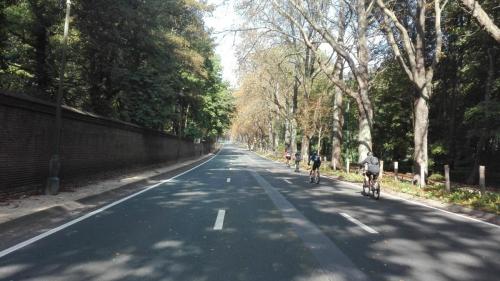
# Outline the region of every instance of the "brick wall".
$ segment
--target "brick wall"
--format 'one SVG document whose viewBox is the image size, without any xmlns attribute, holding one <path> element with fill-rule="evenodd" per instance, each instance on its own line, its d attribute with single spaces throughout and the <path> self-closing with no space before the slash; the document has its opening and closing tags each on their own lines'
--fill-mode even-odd
<svg viewBox="0 0 500 281">
<path fill-rule="evenodd" d="M 179 139 L 171 135 L 137 126 L 132 124 L 105 118 L 66 107 L 63 111 L 63 117 L 61 147 L 61 168 L 60 177 L 63 182 L 70 179 L 118 169 L 135 167 L 160 163 L 173 162 L 198 156 L 208 152 L 214 147 L 210 144 L 195 144 L 192 140 Z M 54 137 L 55 117 L 55 105 L 23 96 L 0 93 L 0 195 L 10 193 L 33 190 L 42 188 L 48 175 L 48 165 L 51 154 Z"/>
</svg>

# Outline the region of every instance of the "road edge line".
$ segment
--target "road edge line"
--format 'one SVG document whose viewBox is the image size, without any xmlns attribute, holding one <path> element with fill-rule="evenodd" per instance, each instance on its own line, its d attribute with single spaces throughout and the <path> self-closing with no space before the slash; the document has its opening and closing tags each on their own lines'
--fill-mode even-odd
<svg viewBox="0 0 500 281">
<path fill-rule="evenodd" d="M 459 213 L 457 213 L 440 208 L 428 205 L 424 203 L 407 199 L 388 193 L 384 193 L 384 196 L 390 197 L 394 199 L 396 199 L 407 202 L 411 204 L 418 205 L 424 207 L 425 207 L 446 213 L 477 222 L 481 223 L 498 228 L 500 228 L 500 225 L 495 224 L 475 218 Z M 330 177 L 324 176 L 332 180 L 337 181 L 356 188 L 361 188 L 362 186 L 350 182 L 344 181 Z"/>
<path fill-rule="evenodd" d="M 174 179 L 190 172 L 209 162 L 218 156 L 223 147 L 221 147 L 217 153 L 212 157 L 206 161 L 188 170 L 153 185 L 148 186 L 141 190 L 126 197 L 106 205 L 98 209 L 79 217 L 47 231 L 27 240 L 10 247 L 1 251 L 0 252 L 0 258 L 2 258 L 9 254 L 21 249 L 40 240 L 45 238 L 66 228 L 93 216 L 112 207 L 130 199 L 148 191 Z"/>
</svg>

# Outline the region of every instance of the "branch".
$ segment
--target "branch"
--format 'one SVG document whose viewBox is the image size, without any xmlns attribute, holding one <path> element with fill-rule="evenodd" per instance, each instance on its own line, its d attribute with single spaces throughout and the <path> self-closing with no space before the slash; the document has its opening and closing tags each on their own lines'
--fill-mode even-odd
<svg viewBox="0 0 500 281">
<path fill-rule="evenodd" d="M 487 32 L 491 34 L 494 39 L 500 44 L 500 29 L 482 8 L 479 3 L 475 0 L 461 0 L 462 4 L 471 12 L 473 17 L 475 17 L 481 27 L 483 27 Z"/>
<path fill-rule="evenodd" d="M 395 40 L 394 35 L 390 27 L 387 23 L 387 15 L 383 15 L 384 18 L 380 23 L 385 32 L 386 37 L 389 44 L 392 49 L 395 56 L 406 73 L 411 80 L 415 80 L 412 72 L 407 64 L 404 59 Z"/>
<path fill-rule="evenodd" d="M 443 7 L 440 6 L 440 0 L 434 0 L 435 12 L 435 25 L 436 47 L 434 56 L 432 64 L 429 70 L 426 74 L 426 79 L 428 84 L 432 81 L 433 77 L 434 70 L 439 62 L 442 56 L 441 52 L 442 50 L 442 46 L 443 41 L 442 39 L 441 20 L 441 16 L 442 8 L 447 4 L 447 0 L 444 2 Z"/>
<path fill-rule="evenodd" d="M 402 44 L 406 53 L 408 56 L 408 60 L 410 64 L 413 78 L 416 76 L 416 59 L 415 50 L 407 30 L 406 29 L 397 18 L 393 11 L 389 10 L 384 4 L 383 0 L 377 0 L 377 4 L 387 17 L 384 18 L 390 20 L 396 27 L 400 31 L 402 39 Z"/>
<path fill-rule="evenodd" d="M 345 51 L 344 46 L 340 45 L 330 32 L 327 29 L 319 27 L 295 1 L 296 0 L 291 0 L 290 2 L 299 12 L 314 29 L 320 34 L 337 53 L 345 59 L 352 71 L 355 76 L 358 76 L 358 70 L 354 61 L 350 56 L 348 52 Z M 277 3 L 273 0 L 273 2 L 276 6 L 279 10 L 281 8 L 275 4 Z M 287 13 L 287 17 L 291 18 L 291 16 Z"/>
<path fill-rule="evenodd" d="M 348 88 L 343 81 L 339 80 L 330 73 L 328 71 L 326 67 L 322 61 L 318 58 L 318 63 L 323 71 L 328 77 L 331 81 L 333 83 L 343 91 L 354 98 L 358 98 L 358 93 Z M 311 49 L 316 55 L 317 53 L 312 43 L 307 36 L 306 32 L 292 16 L 287 12 L 280 9 L 276 2 L 273 0 L 273 4 L 277 10 L 295 24 L 299 30 L 302 36 L 303 41 L 309 49 Z"/>
</svg>

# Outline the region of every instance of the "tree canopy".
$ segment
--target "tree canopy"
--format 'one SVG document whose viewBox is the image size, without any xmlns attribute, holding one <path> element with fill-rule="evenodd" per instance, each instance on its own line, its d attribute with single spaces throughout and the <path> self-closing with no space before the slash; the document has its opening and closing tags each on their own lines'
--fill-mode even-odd
<svg viewBox="0 0 500 281">
<path fill-rule="evenodd" d="M 229 126 L 233 106 L 232 95 L 228 84 L 222 80 L 220 65 L 214 51 L 215 46 L 209 31 L 204 25 L 203 15 L 211 10 L 202 2 L 188 0 L 178 1 L 153 0 L 149 1 L 137 1 L 72 0 L 72 7 L 66 69 L 64 76 L 64 104 L 77 108 L 181 136 L 194 138 L 213 137 L 223 134 Z M 65 4 L 62 0 L 20 0 L 16 1 L 3 1 L 0 5 L 0 90 L 25 93 L 47 100 L 54 100 L 57 87 L 60 68 Z"/>
<path fill-rule="evenodd" d="M 340 168 L 347 158 L 354 162 L 363 158 L 367 148 L 387 162 L 398 161 L 400 170 L 419 174 L 421 168 L 428 174 L 441 172 L 445 163 L 451 165 L 455 180 L 476 181 L 479 165 L 487 165 L 491 182 L 500 182 L 498 159 L 500 155 L 500 69 L 500 47 L 495 36 L 500 15 L 494 1 L 455 1 L 433 0 L 391 1 L 379 0 L 325 1 L 269 0 L 243 1 L 238 1 L 238 7 L 246 19 L 241 29 L 244 34 L 241 48 L 245 50 L 241 58 L 246 64 L 260 67 L 242 68 L 241 85 L 237 98 L 237 121 L 233 125 L 233 136 L 247 142 L 250 147 L 276 151 L 285 147 L 300 150 L 319 149 L 321 154 L 331 160 L 331 167 Z M 481 7 L 481 15 L 471 11 L 470 6 Z M 244 116 L 252 116 L 254 126 L 249 126 Z M 289 64 L 285 71 L 278 65 Z M 267 83 L 279 76 L 279 82 Z M 295 138 L 298 146 L 288 143 Z M 261 78 L 262 69 L 269 70 Z M 249 82 L 248 77 L 260 77 Z M 290 125 L 295 118 L 296 128 Z"/>
</svg>

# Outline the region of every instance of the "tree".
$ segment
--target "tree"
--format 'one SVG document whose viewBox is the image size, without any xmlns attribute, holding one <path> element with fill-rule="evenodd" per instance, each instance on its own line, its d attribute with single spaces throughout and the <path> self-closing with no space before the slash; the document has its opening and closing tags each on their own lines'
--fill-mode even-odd
<svg viewBox="0 0 500 281">
<path fill-rule="evenodd" d="M 414 113 L 414 160 L 417 167 L 416 172 L 423 170 L 427 175 L 428 171 L 428 140 L 429 118 L 429 105 L 432 95 L 432 83 L 435 69 L 442 56 L 441 50 L 442 46 L 441 15 L 445 2 L 442 7 L 440 0 L 434 0 L 434 44 L 430 43 L 426 40 L 429 35 L 426 31 L 427 8 L 426 0 L 418 0 L 406 6 L 396 5 L 389 7 L 385 4 L 384 0 L 375 0 L 382 13 L 379 17 L 380 24 L 385 32 L 386 38 L 389 45 L 393 51 L 395 56 L 410 79 L 414 83 L 419 95 L 415 98 Z M 396 11 L 405 11 L 406 8 L 410 14 L 414 9 L 415 13 L 405 24 L 401 19 L 408 15 L 400 16 L 396 15 Z M 433 47 L 431 58 L 429 60 L 428 52 Z M 421 178 L 421 185 L 425 185 L 425 180 Z M 410 30 L 414 34 L 413 39 L 410 34 Z"/>
<path fill-rule="evenodd" d="M 365 158 L 368 151 L 372 150 L 372 136 L 371 131 L 373 119 L 373 108 L 368 94 L 369 82 L 369 74 L 368 70 L 369 54 L 367 38 L 368 24 L 368 16 L 371 12 L 371 5 L 367 7 L 365 0 L 359 0 L 355 2 L 354 6 L 350 6 L 350 12 L 356 15 L 356 23 L 352 26 L 355 36 L 355 44 L 357 55 L 353 55 L 350 51 L 350 47 L 335 36 L 328 24 L 332 21 L 327 16 L 329 13 L 323 9 L 328 6 L 328 1 L 311 2 L 307 1 L 307 9 L 301 4 L 294 0 L 288 1 L 317 33 L 318 32 L 334 51 L 346 62 L 354 76 L 358 88 L 352 91 L 345 83 L 333 75 L 329 75 L 330 80 L 345 93 L 353 97 L 356 102 L 359 109 L 358 124 L 359 128 L 358 135 L 358 147 L 359 161 Z M 276 1 L 273 1 L 275 8 L 279 9 L 285 15 L 299 27 L 298 22 L 288 11 L 279 8 L 287 5 L 282 5 Z M 302 27 L 301 33 L 306 45 L 312 47 L 312 42 L 306 38 L 304 29 Z M 321 67 L 325 70 L 325 66 Z"/>
<path fill-rule="evenodd" d="M 214 66 L 214 44 L 203 22 L 203 14 L 210 9 L 201 2 L 188 0 L 176 1 L 153 0 L 149 1 L 131 1 L 73 0 L 71 27 L 67 56 L 68 60 L 64 80 L 65 86 L 64 101 L 67 105 L 155 129 L 169 132 L 182 137 L 212 137 L 227 129 L 232 108 L 229 89 L 219 76 L 220 68 Z M 0 8 L 0 87 L 4 90 L 24 92 L 46 100 L 52 100 L 54 90 L 59 74 L 58 62 L 62 38 L 62 21 L 64 9 L 61 1 L 20 0 L 16 1 L 1 1 Z"/>
</svg>

